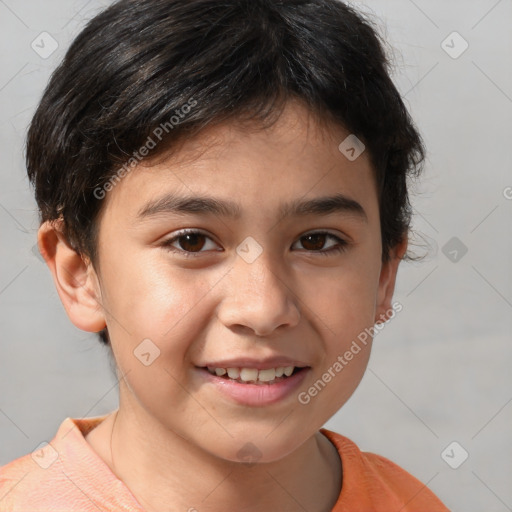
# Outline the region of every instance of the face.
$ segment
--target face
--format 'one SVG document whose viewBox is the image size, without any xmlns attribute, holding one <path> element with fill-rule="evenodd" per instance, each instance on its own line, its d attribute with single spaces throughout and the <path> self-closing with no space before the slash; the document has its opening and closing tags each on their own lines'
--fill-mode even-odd
<svg viewBox="0 0 512 512">
<path fill-rule="evenodd" d="M 252 456 L 266 462 L 284 457 L 312 436 L 351 397 L 366 369 L 371 342 L 352 344 L 389 307 L 397 262 L 382 266 L 378 200 L 373 172 L 366 151 L 351 162 L 337 148 L 349 133 L 335 126 L 323 131 L 300 105 L 289 104 L 276 124 L 266 130 L 254 130 L 231 123 L 213 128 L 181 146 L 178 152 L 150 167 L 138 167 L 124 177 L 107 195 L 99 221 L 99 249 L 98 294 L 118 368 L 125 377 L 120 386 L 120 406 L 130 410 L 156 435 L 172 432 L 213 455 L 235 461 Z M 317 200 L 317 207 L 299 208 Z"/>
</svg>

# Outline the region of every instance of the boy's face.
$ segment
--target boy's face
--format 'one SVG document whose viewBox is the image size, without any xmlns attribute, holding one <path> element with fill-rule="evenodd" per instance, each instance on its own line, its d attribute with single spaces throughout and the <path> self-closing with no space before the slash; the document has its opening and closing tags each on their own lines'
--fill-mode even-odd
<svg viewBox="0 0 512 512">
<path fill-rule="evenodd" d="M 87 331 L 87 320 L 104 314 L 117 364 L 124 377 L 120 384 L 120 410 L 136 424 L 144 426 L 144 434 L 159 439 L 175 435 L 190 440 L 192 444 L 221 458 L 236 461 L 247 456 L 268 462 L 285 456 L 313 435 L 352 395 L 365 371 L 370 351 L 370 341 L 348 361 L 344 356 L 359 335 L 389 309 L 399 257 L 382 266 L 379 212 L 376 187 L 367 151 L 351 162 L 337 148 L 349 134 L 336 126 L 323 133 L 303 107 L 290 103 L 277 123 L 266 131 L 252 131 L 228 123 L 187 142 L 168 160 L 151 167 L 140 166 L 124 177 L 107 195 L 99 222 L 99 274 L 87 269 L 102 311 L 78 303 L 65 306 L 73 322 Z M 290 366 L 305 367 L 295 375 L 259 385 L 234 382 L 208 372 L 207 366 L 269 369 Z M 218 213 L 159 211 L 140 215 L 150 204 L 163 206 L 171 194 L 174 198 L 199 197 L 237 205 L 240 211 L 237 218 Z M 283 205 L 336 195 L 345 196 L 348 206 L 323 213 L 280 215 Z M 200 231 L 200 235 L 177 238 L 170 247 L 163 245 L 184 229 Z M 310 394 L 308 390 L 331 368 L 330 378 Z M 332 370 L 339 356 L 343 357 L 342 371 Z M 313 231 L 330 233 L 310 237 Z M 261 376 L 272 378 L 272 369 Z M 397 247 L 400 257 L 406 246 Z"/>
</svg>

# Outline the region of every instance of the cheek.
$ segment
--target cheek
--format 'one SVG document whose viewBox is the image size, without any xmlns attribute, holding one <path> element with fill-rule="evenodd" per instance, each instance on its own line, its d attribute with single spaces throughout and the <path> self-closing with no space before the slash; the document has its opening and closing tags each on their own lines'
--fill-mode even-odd
<svg viewBox="0 0 512 512">
<path fill-rule="evenodd" d="M 363 377 L 369 360 L 372 342 L 371 332 L 375 313 L 375 276 L 369 272 L 365 273 L 345 272 L 338 274 L 334 286 L 332 278 L 326 285 L 327 292 L 321 294 L 317 292 L 315 302 L 311 306 L 318 315 L 319 320 L 314 320 L 322 331 L 320 339 L 324 349 L 321 353 L 321 358 L 315 368 L 315 372 L 300 390 L 297 399 L 304 423 L 304 428 L 315 428 L 319 421 L 324 423 L 342 407 L 352 395 Z"/>
<path fill-rule="evenodd" d="M 317 314 L 320 322 L 330 334 L 342 344 L 356 336 L 365 328 L 374 324 L 375 310 L 378 288 L 378 280 L 380 264 L 373 256 L 368 257 L 363 254 L 358 254 L 357 257 L 346 258 L 339 266 L 328 272 L 324 269 L 301 283 L 303 301 Z"/>
<path fill-rule="evenodd" d="M 314 400 L 313 407 L 326 407 L 332 415 L 351 395 L 359 383 L 366 369 L 370 354 L 371 344 L 371 329 L 374 324 L 380 262 L 370 250 L 358 252 L 357 257 L 347 257 L 343 264 L 336 271 L 313 280 L 308 285 L 308 290 L 305 296 L 311 297 L 309 305 L 319 319 L 316 323 L 322 331 L 324 350 L 315 377 L 322 380 L 311 392 L 311 397 L 321 395 L 320 400 Z"/>
<path fill-rule="evenodd" d="M 139 265 L 139 270 L 128 279 L 120 280 L 117 287 L 111 285 L 108 305 L 111 315 L 109 327 L 116 364 L 121 370 L 129 390 L 128 396 L 134 396 L 145 409 L 164 423 L 170 421 L 167 415 L 185 411 L 190 395 L 187 384 L 192 363 L 192 349 L 204 333 L 206 323 L 210 318 L 205 308 L 208 302 L 205 298 L 213 285 L 206 279 L 201 279 L 197 274 L 192 280 L 189 273 L 172 269 L 170 264 Z M 119 275 L 127 275 L 130 263 L 127 259 L 118 270 Z M 194 409 L 194 419 L 205 422 L 204 411 Z M 191 424 L 196 420 L 189 418 Z"/>
<path fill-rule="evenodd" d="M 119 364 L 123 364 L 129 369 L 133 367 L 134 355 L 147 348 L 153 358 L 153 352 L 158 355 L 154 363 L 163 364 L 172 372 L 176 372 L 187 358 L 187 352 L 194 339 L 198 338 L 208 319 L 202 307 L 202 302 L 215 283 L 215 277 L 197 272 L 191 277 L 191 270 L 174 268 L 161 257 L 151 262 L 134 256 L 124 259 L 111 273 L 106 283 L 107 292 L 104 304 L 107 316 L 107 322 L 113 348 L 118 356 Z"/>
</svg>

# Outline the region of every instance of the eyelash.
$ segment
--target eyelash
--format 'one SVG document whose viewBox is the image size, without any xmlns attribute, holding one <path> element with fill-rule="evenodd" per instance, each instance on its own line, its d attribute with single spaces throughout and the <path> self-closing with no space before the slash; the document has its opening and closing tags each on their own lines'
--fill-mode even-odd
<svg viewBox="0 0 512 512">
<path fill-rule="evenodd" d="M 200 231 L 191 229 L 189 230 L 183 230 L 179 232 L 173 237 L 162 242 L 161 246 L 163 247 L 171 252 L 178 253 L 187 258 L 199 256 L 203 251 L 194 252 L 190 251 L 186 251 L 173 247 L 172 244 L 183 237 L 190 234 L 195 235 L 202 235 L 211 240 L 211 237 Z M 347 248 L 348 242 L 329 232 L 320 231 L 318 232 L 309 232 L 301 236 L 300 239 L 310 235 L 325 235 L 329 238 L 335 239 L 339 244 L 326 250 L 317 251 L 311 250 L 306 250 L 306 252 L 319 254 L 323 256 L 328 256 L 344 252 Z"/>
</svg>

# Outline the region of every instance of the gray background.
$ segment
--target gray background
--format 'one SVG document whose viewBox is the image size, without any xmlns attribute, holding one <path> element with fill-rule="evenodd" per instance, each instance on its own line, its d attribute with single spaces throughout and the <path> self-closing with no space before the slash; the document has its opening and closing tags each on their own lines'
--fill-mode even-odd
<svg viewBox="0 0 512 512">
<path fill-rule="evenodd" d="M 414 187 L 416 253 L 427 255 L 422 262 L 401 265 L 395 298 L 404 308 L 378 335 L 367 374 L 353 397 L 326 426 L 353 439 L 362 449 L 385 455 L 428 484 L 453 511 L 512 511 L 512 379 L 510 369 L 512 350 L 512 230 L 512 151 L 512 2 L 508 0 L 443 1 L 409 0 L 367 0 L 353 4 L 379 18 L 382 32 L 394 48 L 395 80 L 428 146 L 428 159 L 423 180 Z M 38 223 L 34 200 L 25 173 L 23 154 L 25 130 L 50 75 L 72 40 L 90 17 L 110 2 L 55 0 L 44 1 L 0 0 L 0 147 L 2 167 L 0 174 L 0 338 L 0 465 L 35 449 L 43 441 L 50 441 L 63 418 L 106 414 L 117 407 L 117 383 L 111 372 L 106 351 L 91 334 L 76 329 L 65 314 L 45 264 L 33 253 Z M 52 55 L 44 59 L 30 47 L 46 30 L 60 45 Z M 460 461 L 464 449 L 470 456 L 457 470 L 448 466 Z M 459 444 L 443 458 L 440 453 L 455 440 Z M 460 56 L 463 40 L 451 33 L 456 30 L 469 46 Z M 455 236 L 455 246 L 446 245 Z"/>
</svg>

